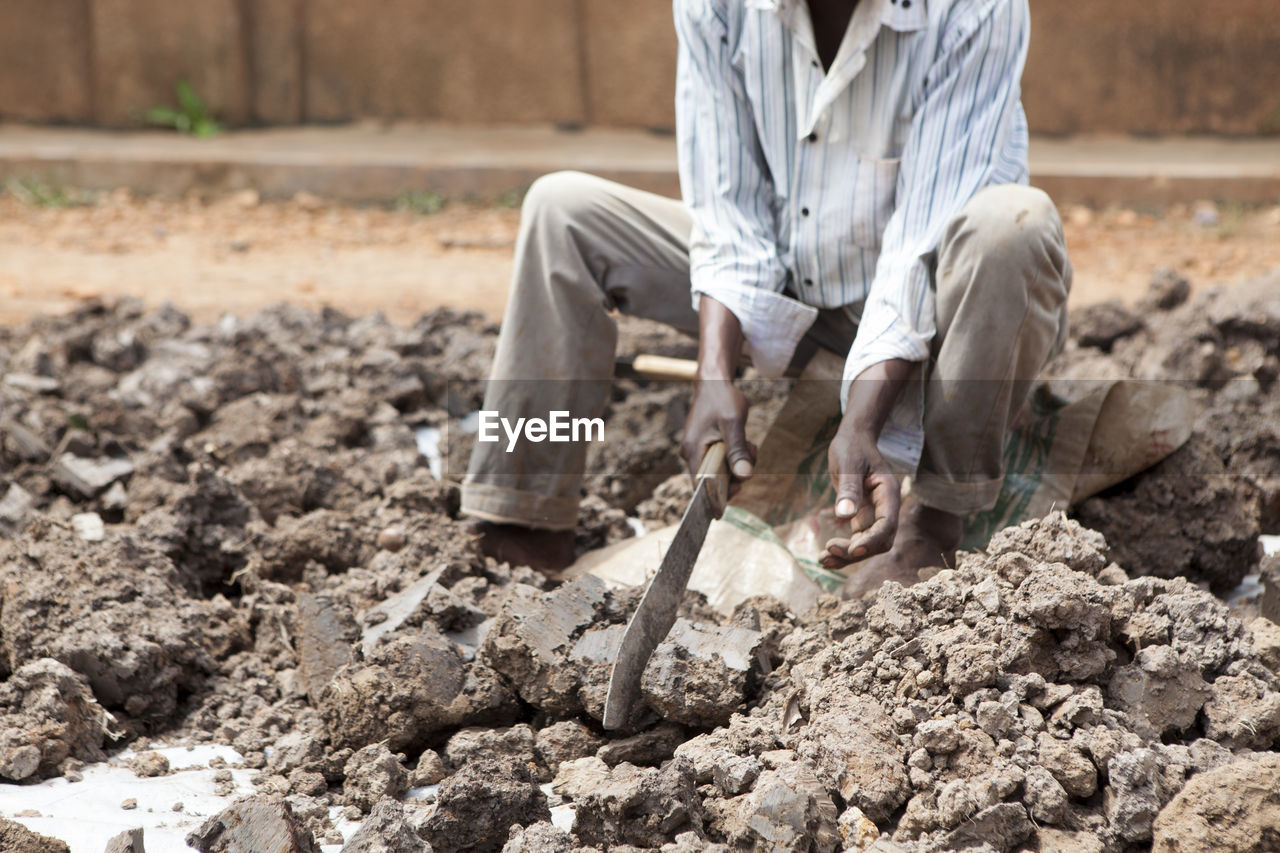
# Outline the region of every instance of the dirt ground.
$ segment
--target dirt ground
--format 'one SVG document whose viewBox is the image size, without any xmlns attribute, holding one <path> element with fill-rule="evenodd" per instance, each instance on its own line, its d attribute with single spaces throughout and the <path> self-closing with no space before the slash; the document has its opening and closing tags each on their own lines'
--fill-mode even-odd
<svg viewBox="0 0 1280 853">
<path fill-rule="evenodd" d="M 1280 279 L 1277 211 L 1172 210 L 1158 221 L 1123 211 L 1066 213 L 1080 278 L 1070 340 L 1048 371 L 1061 379 L 1129 378 L 1181 383 L 1202 406 L 1189 441 L 1156 465 L 1071 509 L 1009 528 L 912 587 L 888 583 L 858 601 L 819 594 L 806 610 L 760 594 L 721 611 L 693 592 L 645 670 L 632 716 L 620 731 L 601 727 L 609 668 L 641 592 L 587 574 L 565 583 L 484 556 L 460 520 L 457 475 L 498 330 L 488 318 L 432 304 L 501 305 L 516 211 L 452 206 L 435 215 L 329 206 L 314 200 L 268 205 L 242 195 L 210 204 L 107 199 L 94 206 L 59 209 L 0 199 L 0 300 L 12 322 L 0 322 L 0 785 L 79 777 L 121 746 L 133 747 L 138 777 L 166 775 L 167 759 L 149 751 L 172 742 L 231 745 L 257 793 L 201 820 L 186 841 L 202 853 L 269 849 L 257 839 L 290 838 L 295 850 L 430 851 L 717 853 L 758 850 L 936 853 L 953 850 L 1121 853 L 1277 849 L 1280 727 L 1280 558 L 1263 558 L 1261 534 L 1280 534 Z M 579 519 L 579 550 L 610 544 L 671 521 L 688 485 L 673 459 L 688 389 L 620 378 L 610 397 L 604 443 L 589 456 Z M 0 796 L 0 850 L 65 850 L 28 832 Z M 662 352 L 676 336 L 624 320 L 624 347 Z M 1253 597 L 1234 604 L 1220 598 L 1256 572 Z M 335 815 L 364 827 L 340 831 Z"/>
<path fill-rule="evenodd" d="M 433 214 L 334 204 L 306 196 L 287 202 L 260 202 L 252 191 L 210 201 L 134 199 L 122 191 L 97 197 L 89 206 L 44 206 L 9 192 L 0 195 L 0 322 L 13 323 L 39 313 L 65 311 L 83 298 L 133 294 L 152 306 L 169 299 L 199 322 L 230 312 L 242 315 L 279 300 L 311 308 L 330 305 L 356 315 L 382 310 L 393 322 L 410 323 L 423 312 L 442 306 L 472 308 L 498 319 L 505 303 L 519 213 L 515 205 L 486 207 L 451 202 Z M 1130 302 L 1140 296 L 1156 266 L 1173 267 L 1197 286 L 1252 278 L 1280 264 L 1280 208 L 1255 210 L 1207 205 L 1178 206 L 1156 215 L 1123 209 L 1097 211 L 1075 206 L 1064 211 L 1064 223 L 1076 275 L 1072 299 L 1074 306 L 1115 298 Z"/>
</svg>

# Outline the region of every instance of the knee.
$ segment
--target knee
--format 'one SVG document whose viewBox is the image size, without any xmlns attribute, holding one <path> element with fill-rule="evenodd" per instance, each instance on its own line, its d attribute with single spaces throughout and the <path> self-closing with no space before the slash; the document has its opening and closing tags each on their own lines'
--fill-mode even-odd
<svg viewBox="0 0 1280 853">
<path fill-rule="evenodd" d="M 1061 221 L 1055 206 L 1047 194 L 1038 189 L 1021 185 L 1003 185 L 985 188 L 974 196 L 961 212 L 959 224 L 972 248 L 985 256 L 1003 256 L 1013 261 L 1023 256 L 1039 256 L 1047 250 L 1054 254 L 1065 253 Z"/>
<path fill-rule="evenodd" d="M 530 187 L 525 196 L 522 207 L 522 220 L 527 226 L 543 222 L 556 222 L 562 224 L 577 218 L 594 207 L 599 196 L 600 179 L 580 172 L 570 171 L 558 171 L 538 178 Z"/>
</svg>

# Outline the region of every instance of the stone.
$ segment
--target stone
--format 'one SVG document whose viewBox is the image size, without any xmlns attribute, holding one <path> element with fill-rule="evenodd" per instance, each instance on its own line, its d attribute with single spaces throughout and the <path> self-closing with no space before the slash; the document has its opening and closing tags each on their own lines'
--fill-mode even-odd
<svg viewBox="0 0 1280 853">
<path fill-rule="evenodd" d="M 105 537 L 105 526 L 101 517 L 95 512 L 79 513 L 72 516 L 70 520 L 73 529 L 81 540 L 88 542 L 101 542 Z"/>
<path fill-rule="evenodd" d="M 713 782 L 724 797 L 735 797 L 751 789 L 763 770 L 763 764 L 753 756 L 733 756 L 721 764 L 716 765 L 712 774 Z"/>
<path fill-rule="evenodd" d="M 703 728 L 724 724 L 745 700 L 759 678 L 762 662 L 759 652 L 764 636 L 761 632 L 739 627 L 696 624 L 682 618 L 677 619 L 670 632 L 654 651 L 642 675 L 641 693 L 646 703 L 667 720 Z"/>
<path fill-rule="evenodd" d="M 905 755 L 888 716 L 880 703 L 862 696 L 851 696 L 847 683 L 810 683 L 815 694 L 810 707 L 821 707 L 795 735 L 784 738 L 784 742 L 810 763 L 819 779 L 830 789 L 839 792 L 846 805 L 856 805 L 874 822 L 885 822 L 908 797 L 909 787 L 905 766 Z"/>
<path fill-rule="evenodd" d="M 145 853 L 144 829 L 139 827 L 126 830 L 111 838 L 108 843 L 104 853 Z"/>
<path fill-rule="evenodd" d="M 611 665 L 625 628 L 626 614 L 615 609 L 614 597 L 601 579 L 587 574 L 546 593 L 522 584 L 514 584 L 481 647 L 478 659 L 509 680 L 522 700 L 557 718 L 585 714 L 599 720 L 602 716 Z"/>
<path fill-rule="evenodd" d="M 367 627 L 363 633 L 360 642 L 366 656 L 373 654 L 380 641 L 399 629 L 416 611 L 436 585 L 443 572 L 443 568 L 439 568 L 415 580 L 402 590 L 389 597 L 370 611 L 366 618 Z"/>
<path fill-rule="evenodd" d="M 310 831 L 298 823 L 288 802 L 261 796 L 242 799 L 209 818 L 197 829 L 185 836 L 187 844 L 202 853 L 319 853 L 319 847 Z"/>
<path fill-rule="evenodd" d="M 349 605 L 330 596 L 304 593 L 298 595 L 293 623 L 298 661 L 298 674 L 311 702 L 317 704 L 325 688 L 340 668 L 349 662 L 352 647 L 359 637 L 359 629 Z"/>
<path fill-rule="evenodd" d="M 383 797 L 402 798 L 407 791 L 409 778 L 399 756 L 393 754 L 381 743 L 364 747 L 353 754 L 347 761 L 344 769 L 345 781 L 343 788 L 344 800 L 350 805 L 354 805 L 367 812 Z"/>
<path fill-rule="evenodd" d="M 1087 831 L 1071 831 L 1048 827 L 1040 827 L 1037 832 L 1038 848 L 1039 853 L 1104 853 L 1105 849 L 1103 841 L 1096 835 Z"/>
<path fill-rule="evenodd" d="M 954 721 L 948 719 L 927 721 L 916 726 L 915 739 L 916 744 L 934 754 L 941 754 L 953 752 L 960 746 L 960 733 Z"/>
<path fill-rule="evenodd" d="M 533 769 L 535 761 L 535 736 L 531 727 L 525 723 L 503 728 L 466 727 L 460 730 L 450 737 L 444 748 L 443 756 L 449 767 L 458 769 L 479 758 L 501 759 L 506 758 L 528 763 Z"/>
<path fill-rule="evenodd" d="M 1082 347 L 1092 347 L 1110 353 L 1116 341 L 1134 334 L 1143 329 L 1143 320 L 1118 300 L 1108 300 L 1084 306 L 1071 312 L 1070 325 L 1072 337 L 1076 339 Z"/>
<path fill-rule="evenodd" d="M 954 695 L 963 696 L 975 690 L 994 685 L 997 668 L 997 656 L 995 647 L 983 644 L 963 644 L 949 650 L 945 678 Z"/>
<path fill-rule="evenodd" d="M 835 850 L 841 837 L 837 825 L 837 808 L 821 782 L 803 762 L 792 762 L 775 769 L 762 772 L 750 792 L 726 802 L 719 829 L 729 840 L 731 845 L 740 849 L 796 850 Z"/>
<path fill-rule="evenodd" d="M 1039 824 L 1057 824 L 1062 820 L 1067 804 L 1067 793 L 1050 772 L 1039 766 L 1034 766 L 1027 769 L 1024 784 L 1024 802 L 1031 817 Z"/>
<path fill-rule="evenodd" d="M 63 841 L 36 833 L 19 823 L 0 817 L 0 849 L 8 853 L 70 853 L 70 847 Z"/>
<path fill-rule="evenodd" d="M 1180 655 L 1169 645 L 1158 645 L 1140 649 L 1130 664 L 1117 668 L 1108 688 L 1108 695 L 1114 707 L 1146 721 L 1159 736 L 1172 731 L 1181 731 L 1192 725 L 1211 693 L 1209 686 L 1203 680 L 1198 663 L 1187 656 Z"/>
<path fill-rule="evenodd" d="M 135 469 L 134 463 L 130 459 L 107 457 L 95 459 L 81 457 L 71 453 L 63 453 L 53 465 L 52 475 L 59 484 L 83 498 L 91 498 L 104 491 L 116 481 L 132 474 Z"/>
<path fill-rule="evenodd" d="M 1125 840 L 1131 842 L 1145 841 L 1151 838 L 1152 824 L 1157 815 L 1175 792 L 1168 789 L 1162 771 L 1162 763 L 1157 752 L 1146 747 L 1118 754 L 1108 764 L 1109 785 L 1105 791 L 1105 811 L 1112 831 Z"/>
<path fill-rule="evenodd" d="M 1253 638 L 1253 648 L 1260 662 L 1274 672 L 1280 675 L 1280 625 L 1265 617 L 1258 617 L 1248 624 L 1248 628 Z"/>
<path fill-rule="evenodd" d="M 410 786 L 414 787 L 437 784 L 448 775 L 447 769 L 440 755 L 433 750 L 427 749 L 420 755 L 417 765 L 410 775 Z"/>
<path fill-rule="evenodd" d="M 850 807 L 841 813 L 837 821 L 837 828 L 840 835 L 842 850 L 861 853 L 871 847 L 879 838 L 881 834 L 879 828 L 856 807 Z"/>
<path fill-rule="evenodd" d="M 437 807 L 425 823 L 423 833 L 434 850 L 499 851 L 505 845 L 513 825 L 524 826 L 551 819 L 547 801 L 530 769 L 524 763 L 511 760 L 477 759 L 442 782 L 437 797 Z"/>
<path fill-rule="evenodd" d="M 1243 674 L 1236 676 L 1219 676 L 1211 685 L 1211 698 L 1204 704 L 1204 731 L 1206 736 L 1233 748 L 1269 749 L 1280 736 L 1280 692 L 1271 689 L 1260 679 L 1250 674 Z"/>
<path fill-rule="evenodd" d="M 1084 799 L 1092 796 L 1097 789 L 1097 770 L 1089 758 L 1069 743 L 1043 733 L 1039 736 L 1038 763 L 1051 773 L 1054 777 L 1071 796 Z"/>
<path fill-rule="evenodd" d="M 5 492 L 3 499 L 0 499 L 0 533 L 12 534 L 18 531 L 34 506 L 34 498 L 30 493 L 17 483 L 11 483 Z"/>
<path fill-rule="evenodd" d="M 673 759 L 660 768 L 639 768 L 625 762 L 612 769 L 606 778 L 595 787 L 574 798 L 575 812 L 573 834 L 585 844 L 612 849 L 624 844 L 647 848 L 659 847 L 683 831 L 700 831 L 702 826 L 701 808 L 695 788 L 693 767 L 687 760 Z"/>
<path fill-rule="evenodd" d="M 1232 762 L 1196 775 L 1159 812 L 1152 827 L 1152 852 L 1157 853 L 1241 853 L 1277 849 L 1280 845 L 1280 755 L 1270 753 Z"/>
<path fill-rule="evenodd" d="M 431 737 L 450 728 L 478 724 L 496 725 L 513 722 L 520 710 L 514 696 L 492 670 L 478 663 L 465 664 L 460 649 L 427 622 L 418 632 L 379 645 L 365 660 L 342 667 L 322 692 L 319 707 L 334 746 L 357 748 L 384 740 L 390 750 L 412 752 L 425 748 Z"/>
<path fill-rule="evenodd" d="M 410 824 L 403 806 L 392 797 L 384 797 L 378 801 L 360 827 L 346 842 L 340 853 L 431 853 L 432 849 Z"/>
<path fill-rule="evenodd" d="M 540 760 L 553 776 L 562 763 L 595 754 L 605 740 L 578 720 L 563 720 L 541 729 L 536 733 L 535 750 Z"/>
<path fill-rule="evenodd" d="M 0 780 L 18 782 L 58 775 L 60 765 L 69 758 L 92 762 L 106 759 L 103 748 L 112 719 L 95 699 L 86 679 L 63 664 L 50 658 L 41 658 L 25 664 L 0 685 Z"/>
<path fill-rule="evenodd" d="M 170 764 L 167 758 L 159 753 L 152 751 L 139 754 L 130 761 L 130 765 L 136 775 L 143 778 L 148 778 L 162 776 L 168 774 L 170 770 Z"/>
<path fill-rule="evenodd" d="M 502 853 L 573 853 L 576 848 L 573 838 L 569 833 L 546 821 L 541 821 L 525 827 L 516 826 L 502 849 Z"/>
<path fill-rule="evenodd" d="M 590 756 L 563 762 L 551 783 L 551 791 L 569 800 L 577 800 L 583 798 L 592 791 L 597 789 L 610 778 L 610 767 L 597 757 Z"/>
<path fill-rule="evenodd" d="M 1022 805 L 1014 803 L 1000 803 L 986 808 L 964 821 L 945 837 L 944 846 L 950 850 L 987 844 L 998 850 L 1006 850 L 1014 848 L 1034 832 L 1034 826 Z"/>
<path fill-rule="evenodd" d="M 379 549 L 394 552 L 400 551 L 405 545 L 407 541 L 407 533 L 403 525 L 393 524 L 380 531 L 377 538 L 377 545 Z"/>
<path fill-rule="evenodd" d="M 615 766 L 624 762 L 642 766 L 657 766 L 673 756 L 677 747 L 686 739 L 685 731 L 679 726 L 671 724 L 661 724 L 653 728 L 634 735 L 605 742 L 596 753 L 608 766 Z"/>
</svg>

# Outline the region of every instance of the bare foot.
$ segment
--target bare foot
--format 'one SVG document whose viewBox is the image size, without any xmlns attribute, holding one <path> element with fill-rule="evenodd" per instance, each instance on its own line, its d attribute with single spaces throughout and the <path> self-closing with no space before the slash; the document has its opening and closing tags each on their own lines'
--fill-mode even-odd
<svg viewBox="0 0 1280 853">
<path fill-rule="evenodd" d="M 865 559 L 851 567 L 849 579 L 842 588 L 842 597 L 846 599 L 858 598 L 870 592 L 877 591 L 885 580 L 892 580 L 908 586 L 919 581 L 921 571 L 927 569 L 940 569 L 954 564 L 955 551 L 961 535 L 962 522 L 959 517 L 921 504 L 908 496 L 904 501 L 900 511 L 898 528 L 891 551 Z"/>
<path fill-rule="evenodd" d="M 481 552 L 499 561 L 515 565 L 527 566 L 555 578 L 574 561 L 574 531 L 555 531 L 534 529 L 512 524 L 504 524 L 480 520 L 472 520 L 464 523 L 465 528 L 470 532 L 479 536 Z"/>
</svg>

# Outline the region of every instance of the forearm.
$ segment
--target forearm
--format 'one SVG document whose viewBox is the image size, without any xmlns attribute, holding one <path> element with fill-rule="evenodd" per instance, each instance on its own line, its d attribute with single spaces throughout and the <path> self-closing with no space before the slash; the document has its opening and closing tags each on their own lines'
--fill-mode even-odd
<svg viewBox="0 0 1280 853">
<path fill-rule="evenodd" d="M 697 379 L 701 381 L 728 381 L 734 378 L 741 356 L 743 345 L 743 333 L 738 319 L 726 306 L 704 294 L 699 300 L 699 324 L 700 328 Z"/>
<path fill-rule="evenodd" d="M 874 364 L 865 370 L 850 384 L 841 431 L 849 430 L 872 439 L 878 438 L 910 374 L 913 363 L 903 359 L 892 359 Z"/>
</svg>

